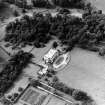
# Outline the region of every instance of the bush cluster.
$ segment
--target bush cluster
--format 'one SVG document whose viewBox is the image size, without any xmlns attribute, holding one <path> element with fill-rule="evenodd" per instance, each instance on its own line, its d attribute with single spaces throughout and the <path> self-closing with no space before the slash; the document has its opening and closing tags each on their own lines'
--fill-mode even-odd
<svg viewBox="0 0 105 105">
<path fill-rule="evenodd" d="M 21 75 L 23 69 L 28 65 L 31 60 L 31 58 L 34 56 L 30 53 L 24 52 L 23 51 L 19 51 L 17 54 L 12 56 L 12 57 L 4 67 L 2 71 L 0 73 L 0 93 L 4 93 L 3 94 L 7 91 L 8 91 L 8 89 L 12 86 L 14 81 L 18 79 L 17 78 Z"/>
<path fill-rule="evenodd" d="M 76 88 L 73 92 L 72 96 L 75 100 L 79 101 L 86 102 L 92 101 L 92 98 L 91 97 L 87 95 L 87 93 L 77 89 Z"/>
<path fill-rule="evenodd" d="M 60 82 L 55 82 L 52 86 L 56 89 L 69 95 L 72 96 L 72 94 L 75 89 L 67 87 L 64 83 Z"/>
</svg>

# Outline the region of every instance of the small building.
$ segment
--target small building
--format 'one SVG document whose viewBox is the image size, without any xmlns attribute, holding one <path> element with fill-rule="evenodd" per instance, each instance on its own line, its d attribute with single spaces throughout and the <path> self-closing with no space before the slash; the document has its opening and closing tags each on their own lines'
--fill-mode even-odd
<svg viewBox="0 0 105 105">
<path fill-rule="evenodd" d="M 45 63 L 50 63 L 48 62 L 53 63 L 54 58 L 58 56 L 59 55 L 59 51 L 55 49 L 50 49 L 46 55 L 45 55 L 43 59 L 44 59 Z"/>
<path fill-rule="evenodd" d="M 48 69 L 48 65 L 43 62 L 39 62 L 41 63 L 39 64 L 41 67 L 41 68 L 38 72 L 37 71 L 38 75 L 43 75 L 47 73 Z"/>
<path fill-rule="evenodd" d="M 43 75 L 47 73 L 48 69 L 48 66 L 46 66 L 46 67 L 38 71 L 39 76 L 40 75 Z"/>
<path fill-rule="evenodd" d="M 76 12 L 73 13 L 69 15 L 73 16 L 77 16 L 76 17 L 82 18 L 82 13 Z"/>
</svg>

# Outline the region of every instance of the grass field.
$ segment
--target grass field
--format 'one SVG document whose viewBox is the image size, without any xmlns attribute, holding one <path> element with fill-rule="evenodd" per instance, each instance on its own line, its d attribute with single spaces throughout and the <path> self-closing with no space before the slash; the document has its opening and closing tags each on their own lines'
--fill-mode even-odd
<svg viewBox="0 0 105 105">
<path fill-rule="evenodd" d="M 92 4 L 97 8 L 103 11 L 104 14 L 105 12 L 105 0 L 89 0 L 87 1 L 91 1 Z"/>
<path fill-rule="evenodd" d="M 105 85 L 105 60 L 100 57 L 95 53 L 87 51 L 77 48 L 75 48 L 71 53 L 71 61 L 68 65 L 64 70 L 59 72 L 58 75 L 59 79 L 63 82 L 67 84 L 69 86 L 75 88 L 80 89 L 86 92 L 96 100 L 97 104 L 98 105 L 105 105 L 105 87 L 104 89 Z"/>
</svg>

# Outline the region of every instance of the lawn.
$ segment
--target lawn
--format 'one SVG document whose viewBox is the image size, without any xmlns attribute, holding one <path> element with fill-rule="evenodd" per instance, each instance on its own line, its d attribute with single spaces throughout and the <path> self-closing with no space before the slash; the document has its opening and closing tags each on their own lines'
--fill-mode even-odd
<svg viewBox="0 0 105 105">
<path fill-rule="evenodd" d="M 29 64 L 27 68 L 24 69 L 24 76 L 29 77 L 31 77 L 37 79 L 37 73 L 40 68 L 40 67 L 37 66 L 32 64 Z"/>
<path fill-rule="evenodd" d="M 71 61 L 63 71 L 59 71 L 58 76 L 60 80 L 69 86 L 75 88 L 80 89 L 86 92 L 91 96 L 94 98 L 97 103 L 97 105 L 105 105 L 105 87 L 104 89 L 105 85 L 105 60 L 98 56 L 99 55 L 93 52 L 87 51 L 77 48 L 75 48 L 71 53 Z"/>
<path fill-rule="evenodd" d="M 3 66 L 4 63 L 5 65 L 5 62 L 10 58 L 0 47 L 0 72 L 2 70 Z"/>
<path fill-rule="evenodd" d="M 60 99 L 53 96 L 52 96 L 48 104 L 46 105 L 65 105 L 66 103 L 66 102 Z"/>
<path fill-rule="evenodd" d="M 7 98 L 9 95 L 13 95 L 15 93 L 21 94 L 20 93 L 18 90 L 20 86 L 22 88 L 25 89 L 27 87 L 30 82 L 29 83 L 28 77 L 27 77 L 21 76 L 23 77 L 19 77 L 21 78 L 15 82 L 14 85 L 5 95 Z"/>
</svg>

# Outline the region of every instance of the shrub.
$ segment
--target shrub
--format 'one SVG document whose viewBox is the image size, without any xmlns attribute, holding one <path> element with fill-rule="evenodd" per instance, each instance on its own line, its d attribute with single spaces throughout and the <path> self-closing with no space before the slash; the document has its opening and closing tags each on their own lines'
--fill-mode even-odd
<svg viewBox="0 0 105 105">
<path fill-rule="evenodd" d="M 55 48 L 59 45 L 58 44 L 57 42 L 53 42 L 53 43 L 52 47 Z"/>
<path fill-rule="evenodd" d="M 16 98 L 20 95 L 17 93 L 15 93 L 13 94 L 14 98 Z"/>
</svg>

